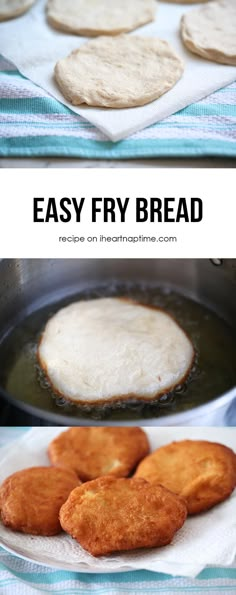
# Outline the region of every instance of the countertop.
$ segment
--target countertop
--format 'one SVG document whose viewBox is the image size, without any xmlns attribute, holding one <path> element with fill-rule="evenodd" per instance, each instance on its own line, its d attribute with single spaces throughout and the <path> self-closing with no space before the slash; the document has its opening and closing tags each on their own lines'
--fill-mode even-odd
<svg viewBox="0 0 236 595">
<path fill-rule="evenodd" d="M 0 158 L 0 168 L 148 168 L 152 167 L 159 168 L 236 168 L 236 160 L 227 158 L 225 159 L 214 158 L 172 159 L 157 159 L 119 160 L 96 160 L 73 158 L 75 159 L 55 158 Z"/>
</svg>

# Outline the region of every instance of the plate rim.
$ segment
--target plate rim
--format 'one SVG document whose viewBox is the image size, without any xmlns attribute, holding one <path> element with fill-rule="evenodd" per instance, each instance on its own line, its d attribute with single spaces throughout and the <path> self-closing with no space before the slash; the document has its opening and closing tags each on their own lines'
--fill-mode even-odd
<svg viewBox="0 0 236 595">
<path fill-rule="evenodd" d="M 149 570 L 144 568 L 137 569 L 130 566 L 120 568 L 116 570 L 111 570 L 113 569 L 108 570 L 100 569 L 91 569 L 89 566 L 87 569 L 83 568 L 79 568 L 74 566 L 68 567 L 63 567 L 59 562 L 57 565 L 55 560 L 55 564 L 46 562 L 41 562 L 34 558 L 20 553 L 11 547 L 6 545 L 0 537 L 0 545 L 3 549 L 16 557 L 31 563 L 35 563 L 39 566 L 44 567 L 70 572 L 76 572 L 86 574 L 108 574 L 112 573 L 114 574 L 118 573 L 131 572 L 135 570 Z"/>
<path fill-rule="evenodd" d="M 5 541 L 4 535 L 0 535 L 0 546 L 6 551 L 18 558 L 28 562 L 37 564 L 39 566 L 67 572 L 75 572 L 85 574 L 112 574 L 139 571 L 163 572 L 163 570 L 156 569 L 152 563 L 152 567 L 146 566 L 145 563 L 139 567 L 126 563 L 117 568 L 99 568 L 96 564 L 96 556 L 94 559 L 94 563 L 93 567 L 87 566 L 86 562 L 78 562 L 78 565 L 73 563 L 68 566 L 64 565 L 62 561 L 54 559 L 42 561 L 37 558 L 37 554 L 30 549 L 30 552 L 22 553 L 18 550 L 17 546 L 13 544 L 8 545 Z M 41 426 L 25 429 L 22 434 L 8 444 L 6 446 L 6 451 L 4 448 L 4 455 L 1 461 L 2 464 L 10 454 L 14 451 L 17 444 L 22 444 L 35 434 L 36 430 L 41 431 Z M 46 430 L 58 432 L 65 431 L 65 429 L 60 426 L 46 428 Z M 228 427 L 224 427 L 220 428 L 221 431 L 234 435 L 234 428 Z M 142 427 L 144 430 L 158 432 L 158 428 L 152 426 L 152 429 L 147 425 Z M 183 427 L 179 428 L 174 428 L 175 432 L 186 430 L 190 431 L 192 428 L 188 427 Z M 161 432 L 165 433 L 165 430 L 172 430 L 171 426 L 165 428 L 161 428 Z M 204 430 L 201 426 L 200 428 L 193 428 L 195 432 L 199 429 Z M 214 432 L 218 428 L 214 427 L 210 429 Z M 0 519 L 0 525 L 4 526 Z M 166 569 L 164 572 L 169 573 Z M 201 436 L 199 439 L 203 439 Z"/>
</svg>

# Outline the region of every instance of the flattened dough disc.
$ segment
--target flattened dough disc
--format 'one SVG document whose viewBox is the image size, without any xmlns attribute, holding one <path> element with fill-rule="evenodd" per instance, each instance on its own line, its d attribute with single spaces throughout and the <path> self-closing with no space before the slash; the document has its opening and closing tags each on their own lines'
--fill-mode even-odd
<svg viewBox="0 0 236 595">
<path fill-rule="evenodd" d="M 97 106 L 115 108 L 125 108 L 144 105 L 156 99 L 172 88 L 182 75 L 184 68 L 181 60 L 167 42 L 156 38 L 123 35 L 113 37 L 100 37 L 85 44 L 57 63 L 55 69 L 55 77 L 64 97 L 74 105 L 86 104 L 92 106 Z"/>
<path fill-rule="evenodd" d="M 58 311 L 48 322 L 41 339 L 38 350 L 39 361 L 55 391 L 74 402 L 88 404 L 104 403 L 132 398 L 150 401 L 167 392 L 184 381 L 192 366 L 194 351 L 190 340 L 172 317 L 163 311 L 121 298 L 101 298 L 92 300 L 76 302 Z"/>
<path fill-rule="evenodd" d="M 51 25 L 60 30 L 86 36 L 111 35 L 115 35 L 133 30 L 155 19 L 157 4 L 156 0 L 48 0 L 47 10 L 48 20 Z"/>
<path fill-rule="evenodd" d="M 9 19 L 14 18 L 24 13 L 34 4 L 35 0 L 0 0 L 0 21 L 8 20 Z"/>
<path fill-rule="evenodd" d="M 207 3 L 207 5 L 196 8 L 182 17 L 181 24 L 181 32 L 183 41 L 186 47 L 192 52 L 212 61 L 223 64 L 236 65 L 236 4 L 235 0 L 220 0 Z"/>
</svg>

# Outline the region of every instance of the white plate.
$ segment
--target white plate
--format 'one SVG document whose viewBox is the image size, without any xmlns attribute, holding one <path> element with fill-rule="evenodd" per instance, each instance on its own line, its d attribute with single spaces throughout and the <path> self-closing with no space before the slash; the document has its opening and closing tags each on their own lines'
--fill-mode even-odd
<svg viewBox="0 0 236 595">
<path fill-rule="evenodd" d="M 38 0 L 31 10 L 19 18 L 0 23 L 0 53 L 12 61 L 25 76 L 47 91 L 53 96 L 72 110 L 96 126 L 108 137 L 113 141 L 118 141 L 137 131 L 162 120 L 170 115 L 232 82 L 236 79 L 236 67 L 218 64 L 200 58 L 186 50 L 179 37 L 180 17 L 194 6 L 168 4 L 160 2 L 157 6 L 157 17 L 155 22 L 138 29 L 131 34 L 138 35 L 155 36 L 169 41 L 175 50 L 185 63 L 185 72 L 180 81 L 168 92 L 158 99 L 145 106 L 126 109 L 91 108 L 84 106 L 75 107 L 63 97 L 54 79 L 53 74 L 55 63 L 85 42 L 85 38 L 56 31 L 47 24 L 45 14 L 45 0 Z M 90 138 L 90 129 L 85 125 L 83 131 L 79 130 L 79 136 L 83 135 L 83 139 Z M 97 140 L 105 140 L 102 133 Z M 78 136 L 75 129 L 74 136 Z M 185 122 L 189 121 L 188 115 Z M 145 130 L 142 137 L 145 138 Z"/>
<path fill-rule="evenodd" d="M 181 563 L 181 574 L 187 576 L 194 576 L 208 564 L 227 565 L 233 563 L 235 551 L 232 544 L 236 543 L 236 524 L 232 524 L 232 519 L 236 518 L 236 497 L 232 495 L 229 500 L 203 515 L 189 518 L 170 546 L 151 550 L 144 550 L 98 558 L 91 556 L 77 543 L 64 533 L 54 537 L 42 537 L 26 535 L 9 530 L 0 523 L 0 545 L 8 551 L 26 560 L 42 565 L 65 570 L 94 573 L 115 572 L 142 569 L 178 574 L 178 568 Z M 34 428 L 11 446 L 1 461 L 0 468 L 0 482 L 13 472 L 32 465 L 45 465 L 49 463 L 46 452 L 47 446 L 51 439 L 61 432 L 61 428 Z M 148 435 L 152 449 L 176 439 L 190 438 L 207 439 L 221 442 L 236 450 L 236 433 L 234 428 L 145 428 Z M 213 547 L 208 548 L 209 537 Z M 206 561 L 206 551 L 210 551 Z M 189 560 L 187 565 L 184 560 Z M 196 560 L 196 550 L 198 555 Z"/>
</svg>

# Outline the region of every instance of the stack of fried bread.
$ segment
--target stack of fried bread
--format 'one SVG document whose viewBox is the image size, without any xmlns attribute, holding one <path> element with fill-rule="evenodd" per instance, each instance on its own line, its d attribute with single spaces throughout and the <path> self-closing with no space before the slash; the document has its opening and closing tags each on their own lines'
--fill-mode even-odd
<svg viewBox="0 0 236 595">
<path fill-rule="evenodd" d="M 178 530 L 182 527 L 188 515 L 198 514 L 211 508 L 228 498 L 236 486 L 236 455 L 231 449 L 221 444 L 200 440 L 185 440 L 162 446 L 149 455 L 149 444 L 145 432 L 139 428 L 84 427 L 80 428 L 71 428 L 61 433 L 49 444 L 48 453 L 52 466 L 23 469 L 6 478 L 0 489 L 0 511 L 3 524 L 13 530 L 36 535 L 54 535 L 63 530 L 74 538 L 86 550 L 95 557 L 113 552 L 163 546 L 169 544 Z"/>
</svg>

